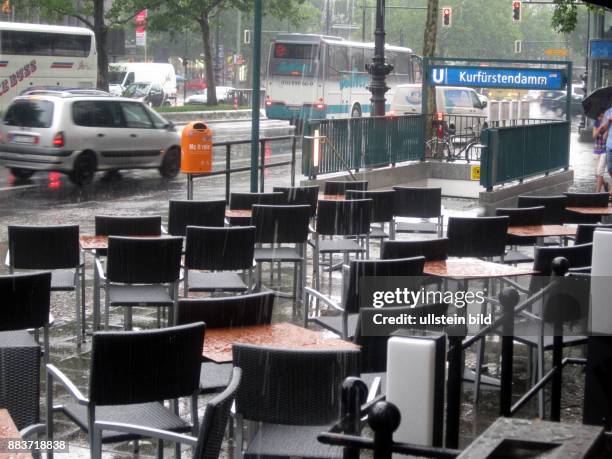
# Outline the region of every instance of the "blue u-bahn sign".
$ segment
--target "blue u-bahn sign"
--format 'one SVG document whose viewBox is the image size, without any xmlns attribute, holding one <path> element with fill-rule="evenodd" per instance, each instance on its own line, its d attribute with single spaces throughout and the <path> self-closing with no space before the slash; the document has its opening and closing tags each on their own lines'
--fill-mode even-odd
<svg viewBox="0 0 612 459">
<path fill-rule="evenodd" d="M 547 90 L 560 89 L 564 87 L 566 83 L 564 70 L 552 69 L 508 68 L 478 67 L 438 66 L 430 67 L 429 81 L 431 85 L 440 86 L 462 86 L 473 87 Z"/>
</svg>

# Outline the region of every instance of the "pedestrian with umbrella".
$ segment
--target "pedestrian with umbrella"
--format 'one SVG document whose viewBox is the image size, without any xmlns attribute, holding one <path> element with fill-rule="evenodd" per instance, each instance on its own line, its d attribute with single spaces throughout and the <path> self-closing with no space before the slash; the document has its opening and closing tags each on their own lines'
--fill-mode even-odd
<svg viewBox="0 0 612 459">
<path fill-rule="evenodd" d="M 596 174 L 597 178 L 596 191 L 600 191 L 602 187 L 608 191 L 606 187 L 607 184 L 603 178 L 602 164 L 605 154 L 605 162 L 608 172 L 612 177 L 612 136 L 608 134 L 609 128 L 612 121 L 612 85 L 595 90 L 581 102 L 586 116 L 595 120 L 593 131 L 593 138 L 595 142 L 595 154 L 600 154 Z"/>
</svg>

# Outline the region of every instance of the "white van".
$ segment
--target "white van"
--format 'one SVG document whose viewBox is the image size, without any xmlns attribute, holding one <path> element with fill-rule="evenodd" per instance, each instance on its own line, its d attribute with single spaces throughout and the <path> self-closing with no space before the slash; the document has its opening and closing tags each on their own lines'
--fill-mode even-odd
<svg viewBox="0 0 612 459">
<path fill-rule="evenodd" d="M 465 126 L 471 126 L 483 124 L 487 117 L 487 101 L 472 88 L 452 86 L 435 86 L 437 112 L 442 112 L 450 123 L 455 123 L 458 131 L 463 131 Z M 390 107 L 392 114 L 399 115 L 421 113 L 422 103 L 422 88 L 420 84 L 405 84 L 396 86 Z"/>
<path fill-rule="evenodd" d="M 128 85 L 137 82 L 141 82 L 158 83 L 162 85 L 164 92 L 166 98 L 175 99 L 177 95 L 176 75 L 173 65 L 168 63 L 111 63 L 109 66 L 109 90 L 112 95 L 120 96 Z"/>
</svg>

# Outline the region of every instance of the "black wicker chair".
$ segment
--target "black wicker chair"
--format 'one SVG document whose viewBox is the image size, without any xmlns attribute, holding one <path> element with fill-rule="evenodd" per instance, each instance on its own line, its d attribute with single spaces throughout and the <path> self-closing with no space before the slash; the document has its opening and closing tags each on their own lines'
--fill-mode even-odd
<svg viewBox="0 0 612 459">
<path fill-rule="evenodd" d="M 497 208 L 495 214 L 497 216 L 505 216 L 509 217 L 509 226 L 535 226 L 543 224 L 545 208 L 542 206 L 527 208 Z M 507 264 L 529 263 L 534 261 L 532 257 L 515 249 L 507 250 L 503 258 L 503 262 Z M 507 235 L 507 245 L 512 246 L 534 246 L 538 238 L 532 237 L 520 237 L 511 235 Z M 498 262 L 501 261 L 501 257 L 495 257 L 494 261 Z"/>
<path fill-rule="evenodd" d="M 261 205 L 281 205 L 285 199 L 285 194 L 281 192 L 249 193 L 239 193 L 230 193 L 229 210 L 251 210 L 254 204 Z M 250 226 L 250 217 L 230 217 L 226 219 L 230 225 L 239 226 Z"/>
<path fill-rule="evenodd" d="M 441 188 L 409 187 L 395 186 L 395 201 L 396 233 L 429 233 L 438 234 L 441 238 L 443 231 L 443 221 L 441 199 Z M 430 220 L 419 222 L 406 222 L 398 221 L 398 218 L 402 219 L 413 219 Z M 437 220 L 435 222 L 429 221 L 433 219 Z"/>
<path fill-rule="evenodd" d="M 501 257 L 505 255 L 505 250 L 507 233 L 507 229 L 509 225 L 509 217 L 505 216 L 498 217 L 450 217 L 447 230 L 447 237 L 449 241 L 448 250 L 448 255 L 458 257 L 471 257 L 484 258 Z"/>
<path fill-rule="evenodd" d="M 395 239 L 395 223 L 394 219 L 395 209 L 395 190 L 375 191 L 346 190 L 346 198 L 354 200 L 359 199 L 368 199 L 372 200 L 372 211 L 371 224 L 376 224 L 380 225 L 372 228 L 368 237 L 382 240 L 384 239 Z M 388 224 L 388 234 L 385 230 L 385 224 Z"/>
<path fill-rule="evenodd" d="M 54 412 L 61 411 L 89 436 L 90 446 L 94 446 L 93 429 L 95 421 L 101 421 L 143 425 L 157 429 L 178 432 L 198 432 L 197 406 L 200 368 L 205 326 L 201 323 L 150 331 L 128 332 L 98 332 L 93 334 L 91 359 L 89 373 L 89 390 L 88 397 L 82 394 L 69 378 L 53 365 L 47 365 L 47 438 L 52 441 L 54 430 Z M 101 443 L 110 443 L 137 440 L 142 437 L 138 433 L 107 430 L 101 438 Z M 167 400 L 177 400 L 184 397 L 191 397 L 191 424 L 178 416 L 178 401 L 173 402 L 173 410 L 168 409 L 161 402 Z M 67 391 L 73 401 L 57 406 L 53 405 L 54 384 L 59 384 Z M 158 440 L 158 449 L 163 448 L 162 440 Z"/>
<path fill-rule="evenodd" d="M 558 225 L 563 223 L 566 215 L 567 197 L 562 195 L 557 196 L 519 196 L 517 207 L 524 208 L 538 207 L 543 206 L 545 209 L 542 224 L 549 225 Z"/>
<path fill-rule="evenodd" d="M 134 433 L 144 437 L 155 438 L 159 440 L 173 442 L 194 447 L 193 459 L 217 459 L 220 455 L 222 443 L 236 394 L 241 381 L 241 368 L 232 368 L 231 373 L 231 380 L 224 391 L 216 396 L 206 403 L 203 420 L 197 438 L 173 432 L 146 427 L 136 424 L 123 424 L 111 422 L 97 421 L 94 425 L 94 446 L 92 450 L 92 459 L 101 459 L 101 440 L 103 431 L 108 430 L 115 432 Z"/>
<path fill-rule="evenodd" d="M 13 345 L 31 347 L 38 346 L 37 338 L 39 329 L 43 329 L 43 344 L 46 364 L 49 360 L 49 337 L 48 333 L 50 322 L 50 298 L 52 273 L 47 272 L 19 274 L 0 276 L 0 326 L 0 341 L 3 347 Z M 27 330 L 35 329 L 35 336 L 31 335 Z"/>
<path fill-rule="evenodd" d="M 254 264 L 255 234 L 255 228 L 251 226 L 243 226 L 216 228 L 210 227 L 190 227 L 187 230 L 185 258 L 184 287 L 184 295 L 188 296 L 189 292 L 211 292 L 215 291 L 234 292 L 244 292 L 252 289 L 252 271 Z M 242 271 L 244 279 L 236 271 Z"/>
<path fill-rule="evenodd" d="M 198 322 L 205 322 L 207 329 L 251 326 L 271 323 L 275 295 L 271 292 L 265 292 L 229 297 L 223 297 L 199 299 L 180 299 L 177 308 L 177 325 Z M 231 376 L 232 368 L 232 363 L 218 363 L 206 361 L 202 363 L 200 381 L 200 390 L 204 393 L 216 392 L 226 387 Z"/>
<path fill-rule="evenodd" d="M 330 180 L 324 182 L 324 190 L 323 195 L 344 196 L 348 190 L 354 190 L 367 191 L 368 187 L 368 181 L 336 181 Z"/>
<path fill-rule="evenodd" d="M 330 293 L 333 265 L 333 253 L 341 253 L 344 257 L 344 263 L 348 262 L 349 254 L 362 255 L 367 255 L 369 250 L 369 238 L 372 204 L 372 200 L 347 200 L 343 201 L 327 200 L 319 200 L 316 224 L 316 232 L 314 236 L 313 259 L 314 283 L 315 289 L 320 290 L 320 255 L 329 255 L 329 281 Z M 365 248 L 358 242 L 361 238 L 365 239 Z M 342 236 L 342 239 L 334 239 L 333 236 Z M 319 236 L 328 236 L 330 239 L 323 239 Z"/>
<path fill-rule="evenodd" d="M 573 192 L 567 192 L 563 194 L 566 196 L 566 207 L 608 207 L 610 196 L 608 192 L 593 193 Z M 564 222 L 567 223 L 582 223 L 593 224 L 598 222 L 601 220 L 601 216 L 597 215 L 587 215 L 569 211 L 566 211 Z"/>
<path fill-rule="evenodd" d="M 289 187 L 278 187 L 273 187 L 273 192 L 280 192 L 284 194 L 281 204 L 286 205 L 310 205 L 310 217 L 313 218 L 316 214 L 319 191 L 319 186 Z"/>
<path fill-rule="evenodd" d="M 98 276 L 104 281 L 105 299 L 105 327 L 109 325 L 109 311 L 111 306 L 125 306 L 124 328 L 130 331 L 132 324 L 132 308 L 145 306 L 158 308 L 158 326 L 161 326 L 161 316 L 159 308 L 168 307 L 173 309 L 177 298 L 182 246 L 182 237 L 148 238 L 123 237 L 110 236 L 108 243 L 108 250 L 106 274 L 99 259 L 95 260 Z"/>
<path fill-rule="evenodd" d="M 243 370 L 243 379 L 236 396 L 236 417 L 235 444 L 241 457 L 279 457 L 342 458 L 342 448 L 323 445 L 317 441 L 317 435 L 326 429 L 340 417 L 340 389 L 345 377 L 359 375 L 360 355 L 359 350 L 335 350 L 331 351 L 291 350 L 236 344 L 233 348 L 233 362 Z M 242 426 L 244 421 L 255 422 L 258 429 L 243 451 Z"/>
<path fill-rule="evenodd" d="M 207 201 L 179 200 L 169 200 L 168 228 L 168 233 L 174 236 L 185 236 L 187 226 L 223 227 L 225 220 L 225 210 L 226 204 L 225 200 Z"/>
<path fill-rule="evenodd" d="M 360 306 L 360 284 L 364 278 L 399 276 L 422 276 L 425 258 L 420 256 L 412 258 L 388 260 L 352 260 L 349 265 L 346 289 L 341 305 L 335 301 L 319 292 L 310 288 L 306 289 L 306 307 L 304 311 L 304 325 L 307 326 L 311 321 L 339 335 L 344 339 L 353 338 L 357 324 Z M 340 312 L 340 315 L 319 315 L 319 302 L 324 304 Z M 315 316 L 309 317 L 309 309 L 310 303 L 309 298 L 315 300 L 316 305 Z"/>
<path fill-rule="evenodd" d="M 48 363 L 49 347 L 48 335 L 51 277 L 51 272 L 0 276 L 0 350 L 0 406 L 9 410 L 13 420 L 23 437 L 44 432 L 44 425 L 40 425 L 40 346 L 27 329 L 43 329 L 44 336 L 45 358 Z"/>
<path fill-rule="evenodd" d="M 161 230 L 162 220 L 161 216 L 95 216 L 95 234 L 98 236 L 157 236 L 161 235 Z"/>
<path fill-rule="evenodd" d="M 281 263 L 293 263 L 293 300 L 294 310 L 299 298 L 303 299 L 303 294 L 306 283 L 307 242 L 309 231 L 310 205 L 272 206 L 254 205 L 251 223 L 256 229 L 255 241 L 258 246 L 255 250 L 254 257 L 257 264 L 257 289 L 261 290 L 262 263 L 270 263 L 270 277 L 273 278 L 274 266 L 276 262 L 280 287 Z"/>
<path fill-rule="evenodd" d="M 85 267 L 83 257 L 79 245 L 79 225 L 31 226 L 8 225 L 9 250 L 7 255 L 10 272 L 22 270 L 52 270 L 51 291 L 74 292 L 75 298 L 76 342 L 80 348 L 85 332 Z"/>
<path fill-rule="evenodd" d="M 574 242 L 575 245 L 579 245 L 588 244 L 593 242 L 593 238 L 594 232 L 598 229 L 608 228 L 612 228 L 612 224 L 578 224 L 577 229 L 576 236 Z"/>
<path fill-rule="evenodd" d="M 390 259 L 407 258 L 422 256 L 425 258 L 425 261 L 435 261 L 448 259 L 448 238 L 441 238 L 440 239 L 418 240 L 384 241 L 381 250 L 381 258 L 386 260 Z"/>
</svg>

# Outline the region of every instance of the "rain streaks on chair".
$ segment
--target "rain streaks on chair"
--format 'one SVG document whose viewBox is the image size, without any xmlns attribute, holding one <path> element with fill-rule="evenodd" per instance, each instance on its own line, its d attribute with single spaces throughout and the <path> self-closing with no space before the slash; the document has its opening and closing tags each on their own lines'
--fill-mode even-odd
<svg viewBox="0 0 612 459">
<path fill-rule="evenodd" d="M 274 264 L 287 263 L 293 264 L 293 288 L 294 310 L 299 298 L 303 298 L 303 294 L 306 281 L 307 241 L 309 232 L 310 206 L 306 205 L 271 206 L 259 205 L 254 205 L 251 223 L 256 229 L 256 235 L 255 239 L 257 246 L 254 255 L 257 266 L 257 282 L 258 290 L 261 290 L 262 263 L 270 263 L 270 277 L 273 278 Z M 281 275 L 280 268 L 278 271 L 278 279 L 280 285 Z"/>
<path fill-rule="evenodd" d="M 175 236 L 186 236 L 186 226 L 224 227 L 226 200 L 206 201 L 180 200 L 169 200 L 168 227 L 168 234 Z"/>
<path fill-rule="evenodd" d="M 254 264 L 254 255 L 256 230 L 253 226 L 215 227 L 197 227 L 189 226 L 187 230 L 185 258 L 184 285 L 184 296 L 188 296 L 189 292 L 245 292 L 252 289 L 252 271 Z M 234 271 L 242 271 L 242 277 Z"/>
<path fill-rule="evenodd" d="M 125 306 L 124 323 L 124 329 L 130 330 L 132 325 L 132 307 L 156 307 L 158 326 L 161 326 L 161 316 L 159 308 L 168 307 L 173 310 L 177 299 L 182 243 L 182 237 L 144 238 L 110 236 L 108 242 L 106 274 L 99 259 L 95 260 L 98 276 L 104 281 L 105 301 L 105 325 L 108 329 L 110 306 Z"/>
<path fill-rule="evenodd" d="M 365 199 L 372 200 L 372 209 L 371 224 L 376 224 L 380 226 L 372 228 L 369 235 L 370 239 L 379 239 L 381 243 L 385 239 L 395 239 L 395 222 L 394 218 L 395 210 L 394 202 L 395 198 L 395 190 L 375 191 L 368 191 L 346 190 L 346 199 L 352 200 Z M 389 225 L 386 233 L 385 231 L 385 224 Z"/>
<path fill-rule="evenodd" d="M 509 227 L 520 226 L 538 226 L 543 224 L 545 208 L 541 205 L 536 207 L 512 208 L 498 208 L 495 212 L 495 216 L 507 216 L 509 219 Z M 507 244 L 512 248 L 506 252 L 503 258 L 503 263 L 510 264 L 527 263 L 532 262 L 534 258 L 520 251 L 516 250 L 516 246 L 534 246 L 537 241 L 537 237 L 519 237 L 511 235 L 507 235 Z M 495 262 L 501 261 L 501 257 L 496 257 Z"/>
<path fill-rule="evenodd" d="M 235 447 L 239 449 L 237 457 L 283 457 L 342 458 L 342 448 L 323 445 L 317 441 L 317 435 L 340 416 L 340 390 L 345 377 L 359 375 L 360 350 L 289 350 L 239 344 L 233 346 L 233 361 L 243 372 L 243 379 L 236 396 L 236 412 Z M 250 441 L 243 445 L 242 429 L 244 421 L 252 422 L 257 429 Z"/>
<path fill-rule="evenodd" d="M 344 196 L 348 190 L 367 191 L 368 187 L 368 181 L 337 181 L 329 180 L 324 182 L 324 195 L 331 195 Z"/>
<path fill-rule="evenodd" d="M 261 205 L 277 205 L 282 204 L 285 197 L 284 193 L 280 192 L 273 192 L 259 193 L 255 192 L 251 193 L 230 193 L 229 208 L 231 210 L 251 210 L 254 204 Z M 230 225 L 241 226 L 250 226 L 250 217 L 228 217 L 228 221 Z"/>
<path fill-rule="evenodd" d="M 8 229 L 9 249 L 7 256 L 11 272 L 22 270 L 51 270 L 52 274 L 51 283 L 51 292 L 74 292 L 75 298 L 76 342 L 80 348 L 85 332 L 85 316 L 84 305 L 85 293 L 84 286 L 85 276 L 84 271 L 85 265 L 79 246 L 79 225 L 33 226 L 10 225 Z"/>
<path fill-rule="evenodd" d="M 430 233 L 437 234 L 441 238 L 443 231 L 443 221 L 441 199 L 441 188 L 411 187 L 395 186 L 395 201 L 396 233 Z M 400 221 L 403 219 L 418 219 L 425 220 L 420 222 Z M 430 221 L 435 218 L 435 222 Z"/>
<path fill-rule="evenodd" d="M 200 365 L 205 329 L 203 322 L 177 327 L 147 331 L 125 332 L 98 332 L 93 334 L 89 378 L 88 395 L 84 395 L 65 374 L 53 365 L 47 365 L 47 375 L 49 387 L 47 391 L 47 432 L 49 441 L 53 439 L 54 429 L 54 412 L 62 412 L 88 435 L 92 451 L 99 451 L 99 445 L 94 445 L 93 430 L 95 421 L 135 424 L 181 433 L 198 431 L 197 407 L 199 388 Z M 139 440 L 142 436 L 139 432 L 107 430 L 102 436 L 101 443 L 109 443 Z M 178 401 L 182 398 L 191 398 L 191 424 L 178 416 Z M 54 384 L 61 385 L 70 395 L 71 400 L 61 405 L 54 405 Z M 164 400 L 171 400 L 171 410 L 163 405 Z M 158 443 L 158 451 L 163 449 L 163 438 Z"/>
<path fill-rule="evenodd" d="M 275 297 L 273 292 L 264 292 L 227 297 L 181 299 L 178 303 L 177 316 L 177 325 L 199 322 L 204 322 L 208 330 L 220 328 L 230 328 L 251 326 L 271 323 Z M 216 392 L 226 387 L 231 376 L 232 370 L 232 363 L 218 363 L 210 361 L 204 361 L 201 366 L 200 385 L 200 390 L 204 393 Z"/>
</svg>

